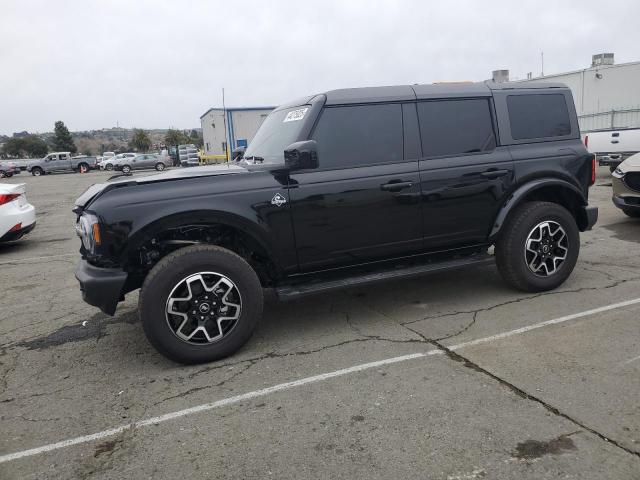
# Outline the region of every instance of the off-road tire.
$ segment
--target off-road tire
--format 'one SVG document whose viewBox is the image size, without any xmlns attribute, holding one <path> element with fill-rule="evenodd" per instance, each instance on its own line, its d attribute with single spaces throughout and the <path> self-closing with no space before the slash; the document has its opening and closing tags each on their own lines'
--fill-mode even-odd
<svg viewBox="0 0 640 480">
<path fill-rule="evenodd" d="M 537 292 L 555 289 L 567 279 L 573 270 L 578 258 L 580 245 L 579 232 L 575 219 L 569 211 L 560 205 L 554 203 L 537 201 L 524 203 L 516 208 L 508 217 L 500 233 L 495 246 L 495 252 L 497 267 L 505 282 L 517 289 L 528 292 Z M 525 257 L 525 247 L 528 236 L 534 227 L 544 221 L 552 221 L 557 223 L 565 230 L 568 240 L 568 251 L 564 260 L 556 272 L 548 276 L 539 276 L 533 273 L 527 264 Z"/>
<path fill-rule="evenodd" d="M 222 247 L 210 245 L 199 245 L 182 248 L 161 259 L 148 274 L 142 286 L 139 301 L 139 313 L 144 331 L 149 341 L 161 354 L 174 361 L 185 364 L 194 364 L 215 361 L 231 355 L 243 346 L 250 338 L 263 310 L 263 291 L 258 277 L 253 269 L 244 259 L 233 252 Z M 241 312 L 236 324 L 230 332 L 214 343 L 196 345 L 180 339 L 169 326 L 166 314 L 167 299 L 176 285 L 183 279 L 192 274 L 206 271 L 217 272 L 229 278 L 236 285 L 241 296 Z"/>
</svg>

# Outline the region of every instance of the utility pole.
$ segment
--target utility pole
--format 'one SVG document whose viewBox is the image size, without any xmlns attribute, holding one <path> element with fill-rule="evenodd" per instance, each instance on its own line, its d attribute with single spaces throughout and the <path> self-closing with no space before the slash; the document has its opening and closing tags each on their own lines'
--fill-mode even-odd
<svg viewBox="0 0 640 480">
<path fill-rule="evenodd" d="M 222 89 L 223 117 L 224 130 L 225 138 L 225 143 L 226 147 L 225 149 L 226 161 L 229 162 L 229 146 L 228 141 L 229 141 L 227 133 L 226 116 L 226 112 L 225 97 L 224 86 Z"/>
</svg>

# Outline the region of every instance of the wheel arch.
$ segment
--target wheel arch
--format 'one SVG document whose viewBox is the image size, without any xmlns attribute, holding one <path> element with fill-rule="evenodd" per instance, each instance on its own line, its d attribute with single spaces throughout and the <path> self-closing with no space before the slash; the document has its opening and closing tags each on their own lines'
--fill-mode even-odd
<svg viewBox="0 0 640 480">
<path fill-rule="evenodd" d="M 532 201 L 545 201 L 555 203 L 567 208 L 574 217 L 579 228 L 582 232 L 587 226 L 588 222 L 584 208 L 588 203 L 586 198 L 579 188 L 565 180 L 554 178 L 542 178 L 527 183 L 517 188 L 511 195 L 502 207 L 496 216 L 489 237 L 490 241 L 494 241 L 503 226 L 510 213 L 517 207 L 525 202 Z"/>
<path fill-rule="evenodd" d="M 139 257 L 140 250 L 152 243 L 154 239 L 161 239 L 169 233 L 182 229 L 198 226 L 214 229 L 221 229 L 225 233 L 229 233 L 262 256 L 269 262 L 275 274 L 279 274 L 280 268 L 276 252 L 269 240 L 267 233 L 254 223 L 236 214 L 227 212 L 210 210 L 195 210 L 186 212 L 177 212 L 151 220 L 142 227 L 131 234 L 121 255 L 121 259 L 124 264 L 130 263 L 134 258 Z M 205 238 L 201 238 L 195 242 L 190 240 L 185 245 L 202 243 L 222 246 L 244 257 L 239 245 L 221 245 Z M 257 271 L 261 281 L 268 283 L 268 279 L 265 271 Z"/>
</svg>

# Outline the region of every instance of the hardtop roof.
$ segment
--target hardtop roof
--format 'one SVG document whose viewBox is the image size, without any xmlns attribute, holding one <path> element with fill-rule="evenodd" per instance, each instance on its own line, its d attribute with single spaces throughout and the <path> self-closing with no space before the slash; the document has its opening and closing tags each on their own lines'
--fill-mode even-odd
<svg viewBox="0 0 640 480">
<path fill-rule="evenodd" d="M 544 82 L 527 84 L 512 82 L 497 83 L 490 81 L 485 82 L 463 82 L 407 85 L 372 87 L 351 88 L 332 90 L 325 93 L 326 99 L 326 105 L 332 105 L 366 103 L 405 101 L 438 98 L 487 97 L 491 96 L 493 90 L 515 89 L 519 90 L 557 88 L 569 88 L 561 83 Z"/>
</svg>

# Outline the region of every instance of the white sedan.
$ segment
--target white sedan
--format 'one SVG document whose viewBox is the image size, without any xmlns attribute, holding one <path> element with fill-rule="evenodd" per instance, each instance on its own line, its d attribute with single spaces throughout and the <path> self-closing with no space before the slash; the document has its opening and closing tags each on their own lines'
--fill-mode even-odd
<svg viewBox="0 0 640 480">
<path fill-rule="evenodd" d="M 28 203 L 26 196 L 26 191 L 25 184 L 0 184 L 0 243 L 18 240 L 34 228 L 36 218 L 34 206 Z"/>
</svg>

